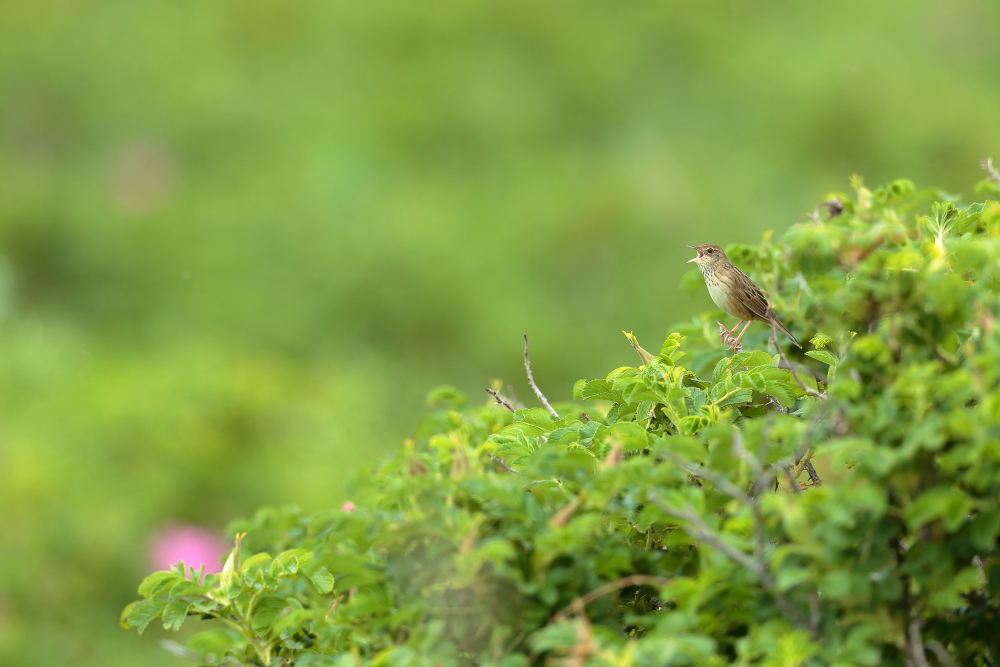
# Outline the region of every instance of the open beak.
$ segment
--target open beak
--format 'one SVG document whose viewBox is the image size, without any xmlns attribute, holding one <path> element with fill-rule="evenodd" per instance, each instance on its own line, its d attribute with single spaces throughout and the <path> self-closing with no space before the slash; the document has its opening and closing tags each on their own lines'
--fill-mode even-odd
<svg viewBox="0 0 1000 667">
<path fill-rule="evenodd" d="M 697 256 L 687 261 L 686 263 L 696 262 L 702 258 L 703 257 L 703 253 L 699 250 Z M 697 250 L 697 246 L 690 245 L 687 247 L 693 248 Z"/>
</svg>

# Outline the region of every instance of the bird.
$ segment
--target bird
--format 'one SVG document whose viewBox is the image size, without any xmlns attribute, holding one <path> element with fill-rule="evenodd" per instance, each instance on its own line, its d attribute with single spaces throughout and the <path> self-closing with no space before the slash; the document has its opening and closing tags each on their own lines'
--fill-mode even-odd
<svg viewBox="0 0 1000 667">
<path fill-rule="evenodd" d="M 697 256 L 687 261 L 696 263 L 703 275 L 710 295 L 715 304 L 728 314 L 741 320 L 729 331 L 720 322 L 720 340 L 724 343 L 729 342 L 735 353 L 739 345 L 739 342 L 752 322 L 757 321 L 773 326 L 787 335 L 800 350 L 802 346 L 775 315 L 765 295 L 745 273 L 732 264 L 721 247 L 713 244 L 703 244 L 695 246 L 689 246 L 697 251 Z M 740 334 L 733 339 L 733 335 L 743 322 L 746 322 Z"/>
</svg>

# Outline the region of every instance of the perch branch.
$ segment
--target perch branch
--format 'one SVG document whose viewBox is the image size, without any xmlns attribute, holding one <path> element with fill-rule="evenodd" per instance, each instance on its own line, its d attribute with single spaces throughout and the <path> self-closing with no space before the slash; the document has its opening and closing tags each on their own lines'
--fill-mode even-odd
<svg viewBox="0 0 1000 667">
<path fill-rule="evenodd" d="M 536 396 L 553 418 L 559 419 L 559 415 L 552 407 L 546 398 L 536 384 L 533 378 L 529 357 L 529 344 L 527 335 L 524 333 L 524 363 L 529 384 L 533 390 Z"/>
</svg>

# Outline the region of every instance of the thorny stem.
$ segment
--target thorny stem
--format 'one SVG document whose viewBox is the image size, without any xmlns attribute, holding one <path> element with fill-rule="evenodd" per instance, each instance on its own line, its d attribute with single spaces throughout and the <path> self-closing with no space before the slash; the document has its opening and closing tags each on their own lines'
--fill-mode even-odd
<svg viewBox="0 0 1000 667">
<path fill-rule="evenodd" d="M 533 378 L 529 357 L 529 344 L 527 334 L 523 334 L 524 340 L 524 363 L 528 381 L 536 396 L 553 418 L 559 419 L 559 415 L 552 407 L 546 398 L 536 384 Z"/>
</svg>

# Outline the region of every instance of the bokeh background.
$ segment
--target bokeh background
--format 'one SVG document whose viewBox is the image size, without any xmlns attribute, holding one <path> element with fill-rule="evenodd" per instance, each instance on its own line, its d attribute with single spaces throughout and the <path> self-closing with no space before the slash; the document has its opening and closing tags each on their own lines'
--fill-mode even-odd
<svg viewBox="0 0 1000 667">
<path fill-rule="evenodd" d="M 226 522 L 268 504 L 294 503 L 311 510 L 340 505 L 348 478 L 415 429 L 429 388 L 453 383 L 478 402 L 493 377 L 508 380 L 525 400 L 520 335 L 530 333 L 535 375 L 552 400 L 568 399 L 572 381 L 635 361 L 621 330 L 632 330 L 654 350 L 670 325 L 708 306 L 707 295 L 679 289 L 691 243 L 754 242 L 766 229 L 784 229 L 857 171 L 872 185 L 903 176 L 971 198 L 982 156 L 1000 156 L 1000 5 L 991 0 L 612 2 L 338 2 L 37 0 L 4 3 L 0 15 L 0 665 L 169 666 L 179 661 L 158 646 L 156 629 L 142 638 L 118 628 L 116 619 L 150 566 L 150 544 L 169 527 L 199 527 L 218 535 Z"/>
</svg>

